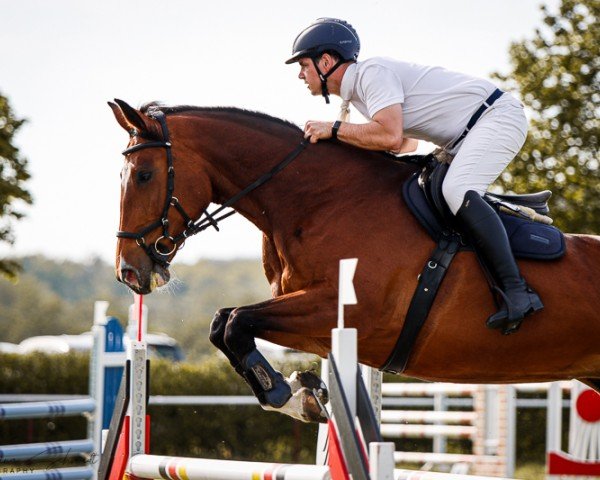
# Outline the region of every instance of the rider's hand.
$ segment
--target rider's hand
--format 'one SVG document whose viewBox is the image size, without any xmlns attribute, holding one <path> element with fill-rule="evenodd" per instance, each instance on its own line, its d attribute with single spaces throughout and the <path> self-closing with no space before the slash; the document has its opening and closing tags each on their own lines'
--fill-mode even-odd
<svg viewBox="0 0 600 480">
<path fill-rule="evenodd" d="M 304 137 L 310 140 L 310 143 L 317 143 L 318 140 L 324 139 L 330 139 L 332 135 L 332 122 L 314 121 L 310 121 L 306 122 L 304 129 Z"/>
</svg>

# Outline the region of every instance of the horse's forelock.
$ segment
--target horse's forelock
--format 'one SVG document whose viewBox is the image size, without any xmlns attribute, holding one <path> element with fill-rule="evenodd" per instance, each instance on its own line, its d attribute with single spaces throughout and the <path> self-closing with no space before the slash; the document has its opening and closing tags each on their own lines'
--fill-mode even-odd
<svg viewBox="0 0 600 480">
<path fill-rule="evenodd" d="M 159 102 L 153 101 L 143 104 L 140 108 L 140 112 L 146 116 L 150 118 L 154 118 L 154 114 L 158 112 L 163 111 L 164 106 Z M 144 132 L 140 132 L 141 137 L 151 140 L 162 140 L 162 134 L 161 129 L 157 126 L 155 122 L 150 123 L 151 129 Z"/>
</svg>

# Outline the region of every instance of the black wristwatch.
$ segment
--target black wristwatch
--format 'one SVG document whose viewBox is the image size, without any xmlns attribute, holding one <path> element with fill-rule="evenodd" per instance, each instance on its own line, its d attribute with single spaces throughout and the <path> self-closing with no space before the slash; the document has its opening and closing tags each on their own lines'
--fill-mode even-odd
<svg viewBox="0 0 600 480">
<path fill-rule="evenodd" d="M 332 126 L 331 137 L 334 141 L 335 139 L 336 141 L 339 128 L 342 122 L 343 121 L 337 120 L 336 120 Z"/>
</svg>

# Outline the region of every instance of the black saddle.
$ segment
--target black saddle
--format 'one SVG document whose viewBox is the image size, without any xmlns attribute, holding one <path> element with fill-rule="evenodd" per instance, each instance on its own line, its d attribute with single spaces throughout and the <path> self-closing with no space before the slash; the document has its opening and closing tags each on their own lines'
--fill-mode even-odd
<svg viewBox="0 0 600 480">
<path fill-rule="evenodd" d="M 549 214 L 548 200 L 552 194 L 547 190 L 542 192 L 520 195 L 502 195 L 487 193 L 484 198 L 498 213 L 506 229 L 515 257 L 541 260 L 550 260 L 559 258 L 564 255 L 566 248 L 563 233 L 555 227 L 547 224 L 535 222 L 528 218 L 505 213 L 499 209 L 503 207 L 513 211 L 518 215 L 522 207 L 527 207 L 542 215 Z M 441 187 L 449 166 L 447 163 L 439 163 L 432 156 L 420 172 L 418 172 L 405 183 L 403 189 L 403 196 L 409 208 L 436 243 L 445 235 L 452 233 L 460 235 L 461 241 L 461 249 L 472 249 L 468 239 L 455 219 L 443 197 Z"/>
</svg>

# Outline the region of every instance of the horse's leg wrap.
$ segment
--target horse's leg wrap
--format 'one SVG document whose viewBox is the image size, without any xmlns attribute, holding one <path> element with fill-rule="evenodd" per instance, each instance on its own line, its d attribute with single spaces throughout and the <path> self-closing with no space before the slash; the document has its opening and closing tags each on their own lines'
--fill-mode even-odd
<svg viewBox="0 0 600 480">
<path fill-rule="evenodd" d="M 281 373 L 275 370 L 258 350 L 254 349 L 244 357 L 241 363 L 243 368 L 245 377 L 253 377 L 258 383 L 262 389 L 262 393 L 265 403 L 275 408 L 279 408 L 286 404 L 292 395 L 291 388 Z"/>
<path fill-rule="evenodd" d="M 264 392 L 262 387 L 254 375 L 248 373 L 241 365 L 237 358 L 226 345 L 224 339 L 225 329 L 230 313 L 235 309 L 233 308 L 224 308 L 217 311 L 211 323 L 210 328 L 209 339 L 217 348 L 223 352 L 236 372 L 246 381 L 261 404 L 265 404 Z"/>
</svg>

